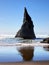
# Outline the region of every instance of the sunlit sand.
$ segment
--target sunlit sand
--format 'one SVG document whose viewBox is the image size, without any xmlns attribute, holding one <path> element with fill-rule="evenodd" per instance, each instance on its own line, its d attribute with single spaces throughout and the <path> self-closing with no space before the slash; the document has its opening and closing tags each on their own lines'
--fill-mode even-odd
<svg viewBox="0 0 49 65">
<path fill-rule="evenodd" d="M 47 62 L 43 61 L 41 62 L 23 62 L 15 63 L 17 62 L 5 63 L 0 63 L 0 65 L 49 65 L 49 61 L 45 61 Z"/>
</svg>

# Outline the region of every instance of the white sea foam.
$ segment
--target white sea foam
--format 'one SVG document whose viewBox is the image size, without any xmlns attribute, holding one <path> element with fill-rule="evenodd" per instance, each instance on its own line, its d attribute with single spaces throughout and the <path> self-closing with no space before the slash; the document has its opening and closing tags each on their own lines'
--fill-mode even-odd
<svg viewBox="0 0 49 65">
<path fill-rule="evenodd" d="M 39 38 L 45 38 L 49 37 L 49 35 L 47 34 L 37 34 L 36 37 Z"/>
<path fill-rule="evenodd" d="M 14 38 L 15 35 L 11 35 L 5 34 L 0 34 L 0 39 L 9 38 Z"/>
<path fill-rule="evenodd" d="M 26 47 L 30 46 L 28 47 L 33 46 L 31 47 L 37 46 L 48 47 L 49 45 L 49 44 L 45 43 L 47 44 L 43 43 L 35 43 L 37 44 L 33 43 L 29 44 L 31 43 L 19 43 L 9 44 L 3 43 L 5 44 L 0 43 L 0 46 L 19 46 L 24 47 L 28 46 Z"/>
<path fill-rule="evenodd" d="M 20 42 L 20 43 L 17 43 L 17 41 L 22 41 L 22 40 L 18 40 L 18 39 L 5 39 L 5 40 L 1 40 L 5 38 L 14 38 L 15 35 L 8 35 L 6 34 L 5 36 L 4 34 L 0 35 L 0 46 L 45 46 L 46 45 L 47 46 L 48 45 L 49 46 L 49 44 L 42 43 L 38 42 L 37 41 L 35 42 L 35 40 L 34 41 L 32 40 L 33 43 L 30 43 L 30 42 L 27 43 L 24 39 L 24 42 L 26 42 L 26 43 L 24 43 L 23 44 Z M 40 35 L 38 34 L 38 35 L 36 35 L 37 38 L 46 38 L 46 37 L 49 37 L 48 35 Z M 10 44 L 9 44 L 10 43 Z M 37 44 L 36 44 L 37 43 Z"/>
<path fill-rule="evenodd" d="M 9 38 L 14 38 L 15 35 L 13 34 L 8 35 L 10 34 L 0 34 L 0 39 Z M 36 38 L 44 38 L 49 37 L 49 35 L 45 34 L 36 34 Z"/>
<path fill-rule="evenodd" d="M 9 38 L 14 38 L 16 36 L 14 35 L 10 34 L 12 35 L 6 34 L 0 34 L 0 39 Z M 44 35 L 42 34 L 36 34 L 36 38 L 45 38 L 49 37 L 49 35 L 45 34 Z"/>
</svg>

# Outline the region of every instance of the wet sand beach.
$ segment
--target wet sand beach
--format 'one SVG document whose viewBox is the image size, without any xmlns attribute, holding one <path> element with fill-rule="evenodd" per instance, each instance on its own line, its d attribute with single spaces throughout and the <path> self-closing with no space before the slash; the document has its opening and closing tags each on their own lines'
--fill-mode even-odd
<svg viewBox="0 0 49 65">
<path fill-rule="evenodd" d="M 42 62 L 38 61 L 40 62 L 18 62 L 20 63 L 12 62 L 4 63 L 0 63 L 0 65 L 49 65 L 49 61 L 40 61 Z"/>
</svg>

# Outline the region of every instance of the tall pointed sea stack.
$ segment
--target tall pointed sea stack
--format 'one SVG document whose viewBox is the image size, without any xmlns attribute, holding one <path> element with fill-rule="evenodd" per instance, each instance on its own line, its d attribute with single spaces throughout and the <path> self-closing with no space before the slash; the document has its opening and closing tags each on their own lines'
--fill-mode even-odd
<svg viewBox="0 0 49 65">
<path fill-rule="evenodd" d="M 21 28 L 17 33 L 15 37 L 20 37 L 26 39 L 35 39 L 36 37 L 34 33 L 34 26 L 30 16 L 29 15 L 25 7 L 24 9 L 24 16 L 23 23 Z"/>
</svg>

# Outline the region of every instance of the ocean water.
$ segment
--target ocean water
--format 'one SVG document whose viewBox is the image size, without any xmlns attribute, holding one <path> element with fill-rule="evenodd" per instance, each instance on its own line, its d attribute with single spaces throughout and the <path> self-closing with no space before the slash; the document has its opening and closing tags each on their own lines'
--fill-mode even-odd
<svg viewBox="0 0 49 65">
<path fill-rule="evenodd" d="M 49 61 L 49 47 L 45 45 L 46 46 L 40 46 L 39 44 L 41 43 L 39 42 L 43 40 L 43 38 L 29 39 L 31 40 L 19 38 L 3 38 L 1 39 L 0 40 L 0 62 L 17 62 L 30 61 Z M 42 45 L 42 43 L 40 44 Z M 35 45 L 34 46 L 34 44 L 35 44 Z"/>
</svg>

